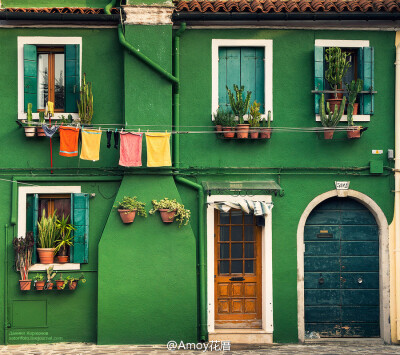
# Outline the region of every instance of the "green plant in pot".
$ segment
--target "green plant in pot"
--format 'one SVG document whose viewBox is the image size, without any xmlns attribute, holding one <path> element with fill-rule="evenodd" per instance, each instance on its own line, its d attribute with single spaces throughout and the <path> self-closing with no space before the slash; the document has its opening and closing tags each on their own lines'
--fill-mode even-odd
<svg viewBox="0 0 400 355">
<path fill-rule="evenodd" d="M 54 288 L 53 287 L 52 279 L 56 276 L 56 272 L 53 272 L 53 266 L 51 266 L 46 269 L 47 279 L 45 286 L 45 290 L 46 289 L 50 290 Z"/>
<path fill-rule="evenodd" d="M 249 114 L 248 117 L 249 117 L 248 121 L 250 125 L 250 135 L 252 139 L 257 139 L 259 136 L 259 130 L 261 117 L 260 108 L 260 104 L 255 101 L 254 101 L 250 108 Z"/>
<path fill-rule="evenodd" d="M 58 259 L 59 263 L 66 263 L 68 260 L 68 253 L 69 249 L 73 244 L 73 240 L 74 236 L 71 236 L 72 231 L 77 230 L 73 225 L 69 223 L 69 216 L 65 217 L 63 213 L 61 219 L 57 217 L 56 222 L 57 234 L 57 238 L 55 242 L 55 254 L 58 254 Z"/>
<path fill-rule="evenodd" d="M 324 94 L 322 94 L 320 101 L 320 117 L 322 126 L 326 128 L 332 128 L 324 130 L 324 139 L 333 139 L 334 129 L 338 124 L 340 120 L 343 115 L 346 102 L 346 97 L 343 97 L 341 102 L 340 109 L 335 105 L 333 113 L 330 110 L 330 106 L 328 102 L 326 104 L 326 112 L 325 107 Z"/>
<path fill-rule="evenodd" d="M 325 59 L 328 67 L 325 73 L 325 79 L 329 82 L 331 89 L 335 91 L 332 98 L 327 100 L 330 104 L 330 110 L 334 111 L 334 106 L 339 107 L 342 101 L 343 93 L 336 92 L 341 89 L 342 83 L 343 78 L 350 66 L 350 54 L 341 50 L 341 48 L 337 47 L 331 47 L 326 49 L 325 54 Z"/>
<path fill-rule="evenodd" d="M 225 120 L 223 128 L 223 132 L 225 138 L 234 138 L 235 134 L 235 128 L 237 124 L 237 122 L 233 113 L 229 111 L 227 112 L 226 113 Z"/>
<path fill-rule="evenodd" d="M 43 290 L 45 285 L 44 275 L 37 273 L 35 277 L 33 279 L 35 286 L 36 290 Z"/>
<path fill-rule="evenodd" d="M 347 118 L 349 129 L 347 133 L 348 138 L 352 139 L 356 138 L 360 138 L 361 134 L 362 126 L 355 126 L 353 120 L 353 115 L 356 115 L 358 112 L 358 103 L 356 103 L 357 96 L 362 90 L 363 86 L 363 82 L 360 78 L 356 80 L 358 81 L 352 80 L 350 84 L 347 84 L 347 88 L 348 92 L 349 100 L 347 108 Z"/>
<path fill-rule="evenodd" d="M 63 275 L 61 272 L 57 280 L 55 280 L 56 282 L 56 286 L 57 290 L 63 290 L 64 288 L 64 281 L 65 281 L 63 277 Z"/>
<path fill-rule="evenodd" d="M 216 131 L 220 132 L 221 131 L 223 126 L 227 126 L 226 125 L 227 112 L 222 108 L 220 106 L 214 115 L 214 123 Z"/>
<path fill-rule="evenodd" d="M 138 201 L 136 196 L 132 197 L 124 196 L 122 200 L 113 208 L 117 208 L 123 223 L 128 224 L 132 223 L 135 219 L 136 213 L 140 216 L 147 217 L 147 214 L 145 208 L 145 203 Z"/>
<path fill-rule="evenodd" d="M 184 205 L 176 201 L 176 199 L 170 200 L 167 197 L 159 201 L 152 199 L 153 208 L 148 212 L 153 215 L 156 211 L 160 211 L 161 218 L 164 223 L 172 223 L 174 220 L 178 222 L 181 228 L 182 224 L 187 225 L 190 219 L 190 210 L 185 209 Z"/>
<path fill-rule="evenodd" d="M 35 135 L 36 128 L 33 122 L 32 105 L 32 103 L 28 103 L 27 106 L 27 118 L 25 122 L 24 123 L 24 129 L 26 137 L 34 137 Z"/>
<path fill-rule="evenodd" d="M 40 258 L 40 263 L 45 264 L 50 264 L 54 262 L 54 256 L 56 243 L 57 231 L 57 227 L 56 222 L 57 218 L 54 212 L 48 216 L 46 216 L 46 212 L 47 211 L 43 210 L 41 220 L 37 223 L 38 227 L 38 246 L 37 250 Z"/>
<path fill-rule="evenodd" d="M 43 111 L 40 111 L 39 114 L 39 126 L 37 128 L 37 136 L 40 137 L 44 137 L 46 136 L 43 128 L 42 127 L 45 123 L 45 115 Z"/>
<path fill-rule="evenodd" d="M 93 105 L 92 82 L 86 82 L 86 75 L 84 72 L 82 79 L 80 91 L 80 99 L 77 104 L 78 108 L 79 116 L 81 124 L 90 125 L 92 120 L 93 114 Z"/>
<path fill-rule="evenodd" d="M 77 278 L 72 276 L 68 276 L 65 278 L 64 283 L 61 288 L 62 289 L 64 289 L 68 284 L 69 289 L 71 290 L 75 290 L 79 281 L 80 281 L 85 284 L 86 280 L 84 277 L 84 276 L 83 272 L 79 278 Z"/>
<path fill-rule="evenodd" d="M 271 111 L 268 111 L 267 116 L 267 117 L 261 120 L 262 127 L 260 130 L 260 138 L 263 139 L 270 139 L 271 135 Z"/>
<path fill-rule="evenodd" d="M 16 270 L 20 272 L 20 279 L 19 281 L 21 290 L 30 290 L 31 286 L 31 281 L 28 277 L 29 269 L 31 265 L 32 261 L 32 255 L 34 243 L 33 232 L 28 232 L 25 237 L 15 237 L 12 242 L 15 253 L 15 264 Z"/>
<path fill-rule="evenodd" d="M 236 129 L 238 138 L 248 138 L 249 129 L 250 125 L 244 123 L 244 115 L 248 112 L 250 103 L 251 96 L 252 92 L 248 90 L 246 96 L 243 100 L 244 92 L 244 86 L 239 87 L 235 84 L 233 85 L 234 93 L 226 86 L 227 91 L 231 108 L 234 114 L 238 117 L 239 123 Z"/>
</svg>

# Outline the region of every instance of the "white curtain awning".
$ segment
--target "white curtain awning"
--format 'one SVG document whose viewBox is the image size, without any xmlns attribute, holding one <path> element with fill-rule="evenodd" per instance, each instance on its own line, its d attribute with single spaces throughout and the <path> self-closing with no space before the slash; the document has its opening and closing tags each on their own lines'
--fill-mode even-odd
<svg viewBox="0 0 400 355">
<path fill-rule="evenodd" d="M 241 199 L 234 202 L 218 202 L 210 203 L 210 206 L 223 212 L 227 212 L 231 209 L 239 209 L 248 214 L 252 212 L 257 216 L 268 216 L 273 208 L 273 204 L 260 201 L 255 201 L 248 199 Z"/>
</svg>

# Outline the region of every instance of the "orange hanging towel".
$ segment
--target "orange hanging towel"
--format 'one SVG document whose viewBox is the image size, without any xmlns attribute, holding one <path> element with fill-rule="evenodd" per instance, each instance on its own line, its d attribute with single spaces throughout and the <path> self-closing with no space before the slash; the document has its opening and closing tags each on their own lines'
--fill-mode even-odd
<svg viewBox="0 0 400 355">
<path fill-rule="evenodd" d="M 170 133 L 146 133 L 147 155 L 147 166 L 150 167 L 171 166 L 170 145 Z"/>
<path fill-rule="evenodd" d="M 79 128 L 69 127 L 65 127 L 61 126 L 59 130 L 60 136 L 60 153 L 58 153 L 62 156 L 69 157 L 73 157 L 78 155 L 78 148 Z"/>
</svg>

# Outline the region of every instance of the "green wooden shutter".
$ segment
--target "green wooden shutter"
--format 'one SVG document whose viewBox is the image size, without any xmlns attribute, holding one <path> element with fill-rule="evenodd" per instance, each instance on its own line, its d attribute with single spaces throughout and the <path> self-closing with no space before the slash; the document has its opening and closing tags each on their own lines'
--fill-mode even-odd
<svg viewBox="0 0 400 355">
<path fill-rule="evenodd" d="M 84 193 L 77 193 L 71 195 L 71 216 L 72 223 L 76 229 L 74 232 L 74 244 L 71 250 L 70 256 L 71 262 L 76 263 L 88 263 L 88 252 L 89 230 L 89 195 Z"/>
<path fill-rule="evenodd" d="M 66 85 L 65 92 L 65 112 L 78 112 L 77 103 L 79 99 L 80 83 L 80 45 L 65 45 L 65 81 Z"/>
<path fill-rule="evenodd" d="M 37 49 L 35 45 L 31 45 L 25 44 L 23 49 L 24 57 L 24 112 L 26 112 L 28 103 L 32 103 L 32 112 L 37 112 Z"/>
<path fill-rule="evenodd" d="M 233 84 L 236 84 L 240 86 L 240 48 L 219 47 L 219 66 L 218 89 L 218 103 L 219 107 L 225 108 L 230 108 L 229 101 L 226 89 L 226 85 L 231 90 L 233 90 Z"/>
<path fill-rule="evenodd" d="M 37 246 L 38 228 L 37 224 L 38 220 L 39 199 L 38 194 L 27 194 L 26 199 L 26 232 L 33 232 L 34 243 L 32 257 L 32 264 L 37 263 L 37 255 L 36 250 Z"/>
<path fill-rule="evenodd" d="M 374 47 L 364 47 L 359 49 L 358 54 L 358 78 L 363 79 L 363 91 L 369 91 L 374 90 Z M 374 114 L 374 94 L 370 93 L 371 94 L 360 94 L 360 104 L 361 114 L 367 115 Z"/>
<path fill-rule="evenodd" d="M 314 90 L 324 90 L 324 47 L 316 46 L 314 52 Z M 316 94 L 314 95 L 315 99 L 315 114 L 319 114 L 319 106 L 321 95 L 322 94 Z"/>
</svg>

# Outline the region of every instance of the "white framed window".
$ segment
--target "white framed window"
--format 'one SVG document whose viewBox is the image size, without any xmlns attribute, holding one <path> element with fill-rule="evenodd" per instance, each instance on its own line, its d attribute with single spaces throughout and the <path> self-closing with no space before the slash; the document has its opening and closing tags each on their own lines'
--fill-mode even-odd
<svg viewBox="0 0 400 355">
<path fill-rule="evenodd" d="M 229 106 L 227 100 L 226 85 L 233 91 L 233 83 L 239 86 L 243 85 L 245 92 L 252 91 L 251 103 L 255 100 L 261 103 L 261 109 L 262 117 L 265 118 L 268 111 L 271 111 L 271 121 L 273 117 L 272 87 L 273 83 L 273 40 L 259 40 L 213 39 L 212 42 L 212 104 L 211 111 L 212 115 L 216 112 L 219 106 Z"/>
<path fill-rule="evenodd" d="M 63 114 L 66 118 L 70 113 L 73 119 L 79 118 L 76 102 L 79 97 L 80 81 L 82 70 L 82 37 L 47 37 L 43 36 L 27 37 L 18 36 L 17 40 L 18 62 L 18 120 L 26 120 L 26 108 L 28 103 L 32 103 L 33 109 L 33 119 L 39 119 L 39 111 L 43 109 L 44 104 L 51 98 L 56 103 L 54 119 L 59 119 Z"/>
</svg>

